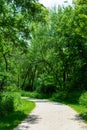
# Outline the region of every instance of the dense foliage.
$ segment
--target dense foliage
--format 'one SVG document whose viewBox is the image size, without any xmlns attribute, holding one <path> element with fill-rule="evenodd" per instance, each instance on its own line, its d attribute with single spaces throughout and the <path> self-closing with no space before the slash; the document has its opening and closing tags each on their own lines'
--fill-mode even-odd
<svg viewBox="0 0 87 130">
<path fill-rule="evenodd" d="M 12 88 L 17 88 L 17 90 L 21 89 L 31 91 L 36 91 L 40 93 L 51 94 L 62 90 L 63 91 L 68 93 L 72 91 L 80 89 L 83 90 L 87 90 L 87 86 L 86 82 L 87 76 L 87 2 L 82 0 L 76 0 L 72 6 L 63 7 L 59 6 L 58 9 L 54 9 L 50 11 L 43 6 L 37 1 L 33 0 L 28 1 L 23 0 L 19 1 L 15 0 L 1 0 L 0 7 L 1 5 L 0 12 L 1 17 L 0 22 L 0 34 L 1 32 L 0 39 L 0 90 L 15 90 Z"/>
<path fill-rule="evenodd" d="M 60 90 L 68 91 L 69 92 L 77 89 L 86 90 L 87 88 L 86 80 L 87 78 L 87 27 L 87 10 L 86 12 L 87 5 L 78 1 L 72 7 L 70 6 L 64 8 L 60 7 L 56 11 L 55 9 L 51 11 L 48 18 L 48 22 L 44 25 L 41 23 L 36 26 L 35 30 L 32 35 L 33 35 L 32 38 L 31 43 L 29 47 L 30 52 L 26 56 L 30 58 L 29 59 L 28 69 L 25 74 L 26 76 L 24 77 L 26 82 L 24 82 L 23 87 L 25 86 L 26 89 L 33 90 L 44 93 L 51 93 Z"/>
<path fill-rule="evenodd" d="M 18 93 L 7 93 L 9 92 L 0 94 L 0 119 L 5 116 L 12 112 L 17 110 L 17 109 L 21 104 L 21 95 Z"/>
<path fill-rule="evenodd" d="M 22 104 L 22 107 L 17 111 L 15 111 L 21 102 L 20 101 L 20 95 L 13 93 L 14 91 L 25 90 L 29 92 L 20 91 L 22 96 L 27 96 L 35 98 L 47 98 L 51 97 L 51 100 L 60 101 L 67 101 L 70 103 L 74 103 L 78 105 L 82 105 L 82 110 L 84 105 L 87 109 L 87 83 L 86 84 L 87 78 L 87 0 L 75 0 L 71 7 L 70 5 L 61 7 L 55 8 L 50 11 L 38 2 L 38 0 L 0 0 L 0 93 L 0 117 L 8 115 L 10 112 L 14 114 L 6 117 L 1 120 L 0 128 L 3 129 L 8 126 L 13 128 L 13 126 L 18 124 L 21 118 L 26 116 L 23 111 L 25 106 L 28 108 L 24 111 L 31 109 L 30 110 L 34 108 L 35 104 L 30 104 L 30 107 L 26 105 Z M 82 117 L 87 120 L 87 110 L 85 112 L 81 113 Z M 5 119 L 9 119 L 9 116 L 11 120 L 4 121 Z M 12 124 L 8 123 L 13 119 Z M 11 95 L 8 91 L 12 91 Z M 17 121 L 13 120 L 17 117 Z"/>
<path fill-rule="evenodd" d="M 26 0 L 17 1 L 19 0 L 1 0 L 0 3 L 0 41 L 0 90 L 3 90 L 3 87 L 6 86 L 21 86 L 20 81 L 21 83 L 20 78 L 22 77 L 24 68 L 22 70 L 22 62 L 26 59 L 26 55 L 25 55 L 28 51 L 29 41 L 31 38 L 31 33 L 33 30 L 33 22 L 35 23 L 39 23 L 39 21 L 42 21 L 42 23 L 45 23 L 46 16 L 45 14 L 49 11 L 46 9 L 36 1 L 34 0 L 24 1 Z"/>
<path fill-rule="evenodd" d="M 3 115 L 1 119 L 0 117 L 0 130 L 13 130 L 17 125 L 21 123 L 22 119 L 23 121 L 35 107 L 35 103 L 30 101 L 24 100 L 22 100 L 21 105 L 14 111 L 8 114 L 4 117 Z"/>
</svg>

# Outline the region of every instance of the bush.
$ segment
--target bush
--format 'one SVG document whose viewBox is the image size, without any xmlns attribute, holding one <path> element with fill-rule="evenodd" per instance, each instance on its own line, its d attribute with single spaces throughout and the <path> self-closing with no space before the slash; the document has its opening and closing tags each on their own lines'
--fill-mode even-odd
<svg viewBox="0 0 87 130">
<path fill-rule="evenodd" d="M 38 98 L 39 97 L 39 93 L 35 92 L 33 92 L 21 91 L 21 96 L 26 97 L 34 98 Z"/>
<path fill-rule="evenodd" d="M 20 90 L 20 88 L 14 85 L 12 86 L 6 86 L 4 87 L 4 91 L 10 92 L 8 91 L 12 92 L 15 92 Z"/>
<path fill-rule="evenodd" d="M 79 98 L 81 95 L 82 91 L 78 90 L 74 91 L 70 91 L 67 93 L 66 100 L 71 103 L 78 103 L 79 102 Z"/>
<path fill-rule="evenodd" d="M 0 95 L 0 119 L 3 115 L 4 116 L 17 109 L 19 105 L 21 100 L 21 96 L 17 93 L 13 93 L 6 92 L 2 93 Z"/>
<path fill-rule="evenodd" d="M 46 94 L 50 94 L 50 95 L 54 93 L 56 90 L 56 85 L 55 85 L 53 76 L 45 74 L 44 72 L 43 74 L 39 75 L 41 76 L 37 78 L 34 85 L 35 85 L 35 90 L 39 93 Z"/>
<path fill-rule="evenodd" d="M 86 122 L 87 120 L 87 111 L 82 113 L 80 115 Z"/>
<path fill-rule="evenodd" d="M 20 91 L 21 95 L 21 96 L 26 97 L 30 97 L 30 92 L 29 92 L 22 90 Z"/>
<path fill-rule="evenodd" d="M 51 85 L 46 86 L 44 85 L 42 86 L 40 86 L 35 90 L 39 93 L 46 94 L 50 95 L 55 92 L 55 86 Z"/>
<path fill-rule="evenodd" d="M 82 93 L 79 99 L 79 104 L 84 106 L 87 107 L 87 92 L 83 92 L 85 93 Z"/>
<path fill-rule="evenodd" d="M 53 94 L 52 96 L 52 100 L 57 101 L 61 101 L 65 100 L 67 94 L 68 93 L 64 91 L 60 91 L 58 92 Z"/>
<path fill-rule="evenodd" d="M 43 99 L 45 98 L 46 99 L 50 97 L 50 95 L 48 94 L 43 94 L 35 91 L 31 92 L 21 91 L 21 96 L 26 97 L 34 98 Z"/>
</svg>

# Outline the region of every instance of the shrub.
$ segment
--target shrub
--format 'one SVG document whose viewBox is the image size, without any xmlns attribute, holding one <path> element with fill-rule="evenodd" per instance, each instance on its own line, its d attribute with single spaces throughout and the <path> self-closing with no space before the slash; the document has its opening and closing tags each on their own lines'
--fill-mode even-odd
<svg viewBox="0 0 87 130">
<path fill-rule="evenodd" d="M 0 117 L 4 116 L 17 109 L 20 103 L 21 99 L 20 97 L 21 97 L 18 93 L 14 93 L 4 92 L 5 93 L 0 94 Z"/>
<path fill-rule="evenodd" d="M 60 91 L 58 92 L 53 94 L 52 96 L 52 100 L 57 101 L 61 101 L 65 100 L 67 94 L 68 93 L 64 91 Z"/>
<path fill-rule="evenodd" d="M 82 93 L 79 99 L 79 104 L 84 106 L 87 107 L 87 92 L 83 92 L 85 93 Z"/>
<path fill-rule="evenodd" d="M 14 85 L 12 86 L 6 86 L 4 87 L 4 91 L 10 92 L 8 91 L 13 92 L 21 90 L 20 89 L 20 88 Z"/>
<path fill-rule="evenodd" d="M 20 91 L 21 95 L 21 96 L 26 97 L 30 97 L 30 92 L 29 92 L 22 90 Z"/>
<path fill-rule="evenodd" d="M 49 98 L 50 95 L 49 94 L 45 94 L 34 91 L 32 92 L 21 91 L 21 96 L 26 97 L 35 98 L 42 99 L 46 98 L 45 99 Z"/>
<path fill-rule="evenodd" d="M 21 91 L 21 96 L 25 97 L 36 98 L 37 98 L 39 94 L 37 92 L 33 92 Z"/>
<path fill-rule="evenodd" d="M 36 88 L 35 86 L 37 92 L 39 93 L 46 94 L 50 94 L 50 95 L 54 93 L 56 90 L 56 85 L 55 85 L 53 76 L 45 74 L 44 72 L 43 74 L 39 75 L 41 76 L 37 78 L 35 82 L 37 82 L 35 84 Z"/>
<path fill-rule="evenodd" d="M 78 103 L 79 102 L 79 98 L 81 95 L 82 91 L 78 90 L 79 91 L 75 90 L 77 91 L 70 91 L 67 93 L 66 100 L 71 103 Z"/>
<path fill-rule="evenodd" d="M 80 115 L 86 122 L 87 120 L 87 111 L 82 113 Z"/>
<path fill-rule="evenodd" d="M 42 86 L 37 87 L 36 91 L 39 93 L 51 95 L 54 91 L 55 93 L 55 86 L 51 85 L 47 85 L 47 86 L 44 85 Z"/>
</svg>

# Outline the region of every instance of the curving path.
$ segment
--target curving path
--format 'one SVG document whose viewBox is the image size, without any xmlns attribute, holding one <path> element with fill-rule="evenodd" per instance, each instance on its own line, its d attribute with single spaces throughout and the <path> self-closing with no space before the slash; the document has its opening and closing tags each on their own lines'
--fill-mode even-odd
<svg viewBox="0 0 87 130">
<path fill-rule="evenodd" d="M 81 120 L 78 114 L 73 110 L 69 107 L 63 104 L 59 103 L 52 102 L 45 100 L 30 99 L 28 100 L 35 101 L 36 103 L 36 107 L 28 117 L 20 124 L 18 124 L 20 125 L 13 130 L 87 130 L 87 124 L 85 124 L 83 120 Z"/>
</svg>

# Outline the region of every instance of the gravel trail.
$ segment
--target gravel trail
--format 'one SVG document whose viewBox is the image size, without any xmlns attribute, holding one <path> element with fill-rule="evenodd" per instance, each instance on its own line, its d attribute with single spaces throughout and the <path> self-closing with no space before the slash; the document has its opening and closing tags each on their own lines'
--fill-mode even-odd
<svg viewBox="0 0 87 130">
<path fill-rule="evenodd" d="M 26 119 L 13 130 L 87 130 L 87 124 L 82 120 L 81 120 L 79 116 L 76 112 L 66 105 L 60 103 L 52 102 L 46 100 L 28 99 L 35 102 L 36 102 L 36 107 Z"/>
</svg>

